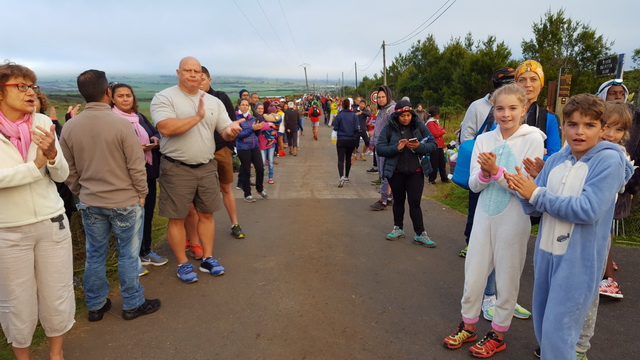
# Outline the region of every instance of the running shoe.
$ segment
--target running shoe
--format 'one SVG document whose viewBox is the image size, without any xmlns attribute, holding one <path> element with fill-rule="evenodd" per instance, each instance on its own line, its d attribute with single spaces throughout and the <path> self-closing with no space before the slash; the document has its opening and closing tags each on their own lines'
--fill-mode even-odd
<svg viewBox="0 0 640 360">
<path fill-rule="evenodd" d="M 519 304 L 516 304 L 516 306 L 514 310 L 514 314 L 513 316 L 520 319 L 527 319 L 531 317 L 531 312 L 526 309 Z"/>
<path fill-rule="evenodd" d="M 274 179 L 270 178 L 268 181 L 269 184 L 274 184 L 274 182 L 275 184 Z"/>
<path fill-rule="evenodd" d="M 201 245 L 199 244 L 192 244 L 190 245 L 189 254 L 197 260 L 198 260 L 202 259 L 203 255 L 203 249 Z"/>
<path fill-rule="evenodd" d="M 245 237 L 245 236 L 242 231 L 242 229 L 239 224 L 236 224 L 231 227 L 231 234 L 237 239 L 241 239 Z"/>
<path fill-rule="evenodd" d="M 366 161 L 367 160 L 364 154 L 362 154 L 360 158 L 361 161 Z"/>
<path fill-rule="evenodd" d="M 168 263 L 168 259 L 159 255 L 152 251 L 146 255 L 141 257 L 141 264 L 144 265 L 149 265 L 160 266 L 164 265 Z"/>
<path fill-rule="evenodd" d="M 345 181 L 345 177 L 344 176 L 340 178 L 338 182 L 338 187 L 341 188 L 344 186 Z"/>
<path fill-rule="evenodd" d="M 371 181 L 371 185 L 381 185 L 381 181 L 378 177 L 378 179 Z"/>
<path fill-rule="evenodd" d="M 378 169 L 375 167 L 370 168 L 372 169 L 366 170 L 367 173 L 372 173 L 370 174 L 377 173 L 378 173 Z"/>
<path fill-rule="evenodd" d="M 185 252 L 189 250 L 191 243 L 189 239 L 187 238 L 185 242 Z"/>
<path fill-rule="evenodd" d="M 386 210 L 387 208 L 387 204 L 381 202 L 383 201 L 379 200 L 377 202 L 371 205 L 370 206 L 371 210 L 373 211 L 377 211 Z"/>
<path fill-rule="evenodd" d="M 489 331 L 481 341 L 472 346 L 471 346 L 469 350 L 472 356 L 480 358 L 488 358 L 492 356 L 496 353 L 502 351 L 506 349 L 506 344 L 503 339 L 499 339 L 497 334 L 493 331 Z"/>
<path fill-rule="evenodd" d="M 244 197 L 244 201 L 250 203 L 256 202 L 255 198 L 251 195 Z"/>
<path fill-rule="evenodd" d="M 351 158 L 351 164 L 355 164 L 354 163 L 357 159 L 357 155 L 355 154 L 353 154 Z"/>
<path fill-rule="evenodd" d="M 261 197 L 266 200 L 270 199 L 269 198 L 268 194 L 267 194 L 266 190 L 262 190 L 264 191 L 260 192 Z"/>
<path fill-rule="evenodd" d="M 619 299 L 623 299 L 623 295 L 620 289 L 618 284 L 613 279 L 609 277 L 610 278 L 604 279 L 600 282 L 599 289 L 599 294 Z"/>
<path fill-rule="evenodd" d="M 186 283 L 192 283 L 198 281 L 198 278 L 196 274 L 193 270 L 193 268 L 192 264 L 188 261 L 178 266 L 177 271 L 177 275 L 180 279 L 182 281 Z"/>
<path fill-rule="evenodd" d="M 586 357 L 586 352 L 576 352 L 576 360 L 588 360 L 587 355 Z"/>
<path fill-rule="evenodd" d="M 619 268 L 615 261 L 612 261 L 612 266 L 615 272 L 616 271 L 619 269 Z"/>
<path fill-rule="evenodd" d="M 436 247 L 436 243 L 429 238 L 426 231 L 424 231 L 419 235 L 415 234 L 412 242 L 415 244 L 424 246 L 429 248 L 433 248 Z"/>
<path fill-rule="evenodd" d="M 213 275 L 215 276 L 219 276 L 224 274 L 225 273 L 225 269 L 220 264 L 217 259 L 216 259 L 212 257 L 206 257 L 201 263 L 199 270 L 203 272 L 208 272 Z"/>
<path fill-rule="evenodd" d="M 405 234 L 403 230 L 397 226 L 394 226 L 392 231 L 387 236 L 386 234 L 386 239 L 391 241 L 396 240 L 400 238 L 404 238 Z"/>
<path fill-rule="evenodd" d="M 140 266 L 139 269 L 139 277 L 143 276 L 148 274 L 149 272 L 144 266 Z"/>
<path fill-rule="evenodd" d="M 463 258 L 466 258 L 468 249 L 468 246 L 465 247 L 465 248 L 460 251 L 459 256 Z"/>
<path fill-rule="evenodd" d="M 465 343 L 474 341 L 478 338 L 474 331 L 470 331 L 464 328 L 464 322 L 461 322 L 457 329 L 450 335 L 443 340 L 444 346 L 450 349 L 457 349 L 461 347 Z"/>
<path fill-rule="evenodd" d="M 483 299 L 482 305 L 481 308 L 483 315 L 483 317 L 487 320 L 491 321 L 493 319 L 494 309 L 496 299 L 496 295 L 488 296 L 485 295 Z"/>
</svg>

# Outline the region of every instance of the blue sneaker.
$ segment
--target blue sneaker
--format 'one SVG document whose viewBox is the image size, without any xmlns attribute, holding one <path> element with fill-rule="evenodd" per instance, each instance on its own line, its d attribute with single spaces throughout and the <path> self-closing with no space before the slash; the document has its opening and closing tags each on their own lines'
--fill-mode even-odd
<svg viewBox="0 0 640 360">
<path fill-rule="evenodd" d="M 177 269 L 177 275 L 180 279 L 181 280 L 186 283 L 192 283 L 198 281 L 198 278 L 196 274 L 193 270 L 193 268 L 192 264 L 188 261 L 184 263 L 179 265 Z"/>
<path fill-rule="evenodd" d="M 436 243 L 429 238 L 426 231 L 423 231 L 422 234 L 418 235 L 416 234 L 413 239 L 413 243 L 416 244 L 431 248 L 435 247 Z"/>
<path fill-rule="evenodd" d="M 220 264 L 217 259 L 216 259 L 212 257 L 208 257 L 204 259 L 203 260 L 199 268 L 200 271 L 204 272 L 208 272 L 213 275 L 216 276 L 222 275 L 225 273 L 225 269 Z"/>
<path fill-rule="evenodd" d="M 168 259 L 159 255 L 152 251 L 146 255 L 141 257 L 141 264 L 144 265 L 162 266 L 168 263 Z"/>
<path fill-rule="evenodd" d="M 387 235 L 386 238 L 388 240 L 396 240 L 400 238 L 404 238 L 405 234 L 403 230 L 397 226 L 394 226 L 392 232 Z"/>
</svg>

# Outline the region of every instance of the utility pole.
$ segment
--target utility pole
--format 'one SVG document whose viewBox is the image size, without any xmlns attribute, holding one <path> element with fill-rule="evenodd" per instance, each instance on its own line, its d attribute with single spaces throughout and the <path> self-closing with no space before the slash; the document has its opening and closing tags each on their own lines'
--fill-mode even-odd
<svg viewBox="0 0 640 360">
<path fill-rule="evenodd" d="M 342 72 L 342 87 L 341 85 L 342 93 L 343 98 L 345 96 L 344 89 L 345 91 L 344 86 L 344 72 Z"/>
<path fill-rule="evenodd" d="M 386 57 L 386 49 L 385 42 L 384 39 L 382 43 L 383 57 L 383 64 L 384 84 L 386 87 L 387 83 L 387 76 Z"/>
<path fill-rule="evenodd" d="M 358 85 L 358 81 L 357 68 L 357 62 L 354 62 L 355 74 L 355 86 L 357 89 Z"/>
<path fill-rule="evenodd" d="M 305 76 L 306 89 L 308 92 L 309 88 L 307 76 L 307 67 L 311 66 L 310 65 L 306 63 L 304 63 L 299 66 L 302 67 L 303 67 L 305 75 Z"/>
</svg>

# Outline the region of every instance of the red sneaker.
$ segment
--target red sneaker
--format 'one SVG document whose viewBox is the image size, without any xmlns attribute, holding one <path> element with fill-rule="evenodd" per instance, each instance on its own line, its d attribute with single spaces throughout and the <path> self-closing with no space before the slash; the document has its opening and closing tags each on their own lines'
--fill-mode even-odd
<svg viewBox="0 0 640 360">
<path fill-rule="evenodd" d="M 480 358 L 488 358 L 492 356 L 496 353 L 502 351 L 506 349 L 506 344 L 503 339 L 499 339 L 498 336 L 494 331 L 489 331 L 482 340 L 469 348 L 469 350 L 472 356 Z"/>
<path fill-rule="evenodd" d="M 189 239 L 186 239 L 185 246 L 185 251 L 188 251 L 190 249 L 191 243 Z"/>
<path fill-rule="evenodd" d="M 191 243 L 189 252 L 191 256 L 198 260 L 202 259 L 203 255 L 203 249 L 201 245 L 199 244 L 192 244 Z"/>
<path fill-rule="evenodd" d="M 474 341 L 477 339 L 476 333 L 468 330 L 464 328 L 464 322 L 461 322 L 457 329 L 450 335 L 443 340 L 444 346 L 450 349 L 457 349 L 461 347 L 464 343 Z"/>
</svg>

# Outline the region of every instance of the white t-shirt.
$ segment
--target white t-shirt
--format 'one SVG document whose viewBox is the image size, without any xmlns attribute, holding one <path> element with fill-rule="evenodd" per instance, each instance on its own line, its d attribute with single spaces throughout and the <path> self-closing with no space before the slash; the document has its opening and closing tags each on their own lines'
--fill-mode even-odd
<svg viewBox="0 0 640 360">
<path fill-rule="evenodd" d="M 214 134 L 216 130 L 221 133 L 231 122 L 223 104 L 219 99 L 205 93 L 205 117 L 196 125 L 183 134 L 165 137 L 160 140 L 160 152 L 172 158 L 190 164 L 208 163 L 214 157 L 215 145 Z M 181 119 L 196 115 L 200 96 L 203 92 L 198 90 L 198 94 L 192 95 L 184 92 L 176 85 L 157 93 L 151 101 L 150 110 L 152 119 L 156 125 L 163 120 L 171 118 Z"/>
</svg>

